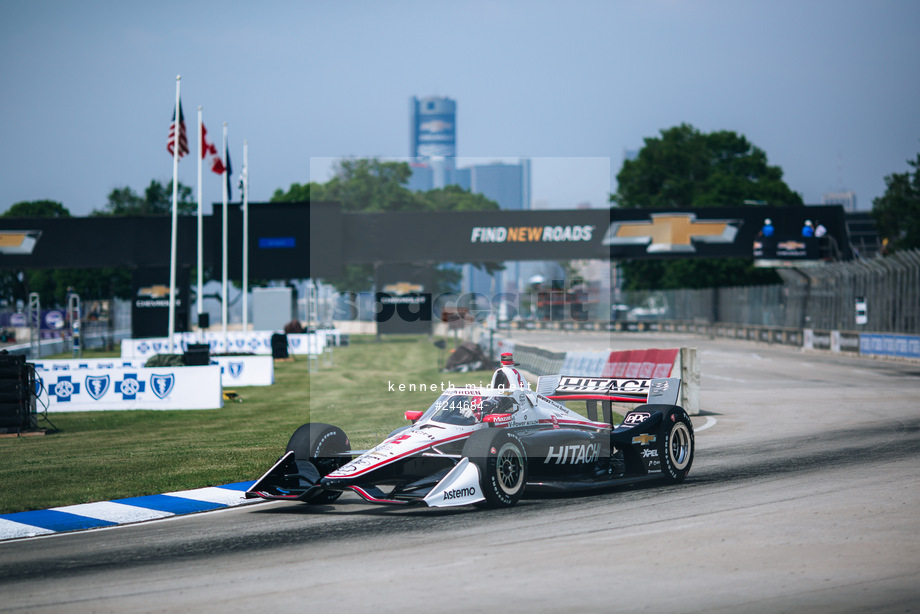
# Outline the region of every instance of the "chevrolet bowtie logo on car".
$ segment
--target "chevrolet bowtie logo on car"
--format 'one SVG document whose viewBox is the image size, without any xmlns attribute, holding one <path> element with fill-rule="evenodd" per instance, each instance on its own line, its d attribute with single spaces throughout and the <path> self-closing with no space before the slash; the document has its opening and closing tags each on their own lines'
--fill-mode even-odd
<svg viewBox="0 0 920 614">
<path fill-rule="evenodd" d="M 695 242 L 716 243 L 733 243 L 742 220 L 697 220 L 695 213 L 651 214 L 651 221 L 612 222 L 601 244 L 609 246 L 648 245 L 646 252 L 652 253 L 671 252 L 696 252 Z"/>
<path fill-rule="evenodd" d="M 24 230 L 20 231 L 0 231 L 0 254 L 9 255 L 31 255 L 37 242 L 41 235 L 41 231 L 37 230 Z"/>
</svg>

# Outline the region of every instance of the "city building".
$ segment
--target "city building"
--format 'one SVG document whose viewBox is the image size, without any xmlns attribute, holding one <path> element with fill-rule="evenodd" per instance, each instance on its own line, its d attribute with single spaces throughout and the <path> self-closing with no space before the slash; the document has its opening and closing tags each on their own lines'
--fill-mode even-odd
<svg viewBox="0 0 920 614">
<path fill-rule="evenodd" d="M 850 191 L 840 191 L 838 192 L 829 192 L 824 194 L 822 198 L 822 205 L 842 205 L 846 213 L 856 213 L 856 196 L 854 192 Z"/>
<path fill-rule="evenodd" d="M 441 188 L 454 182 L 453 174 L 457 150 L 456 141 L 456 102 L 446 97 L 427 97 L 423 98 L 411 97 L 410 102 L 410 158 L 417 167 L 413 167 L 413 181 L 410 181 L 410 189 L 423 189 Z M 414 176 L 417 171 L 420 175 L 417 180 Z"/>
<path fill-rule="evenodd" d="M 428 97 L 420 98 L 413 96 L 410 101 L 410 165 L 413 173 L 406 187 L 414 191 L 425 191 L 455 185 L 493 200 L 504 210 L 526 210 L 531 208 L 531 160 L 523 159 L 517 164 L 498 162 L 471 165 L 463 168 L 457 167 L 457 103 L 448 97 Z M 524 288 L 522 263 L 508 262 L 504 271 L 491 276 L 471 265 L 463 265 L 462 291 L 485 294 L 506 291 L 518 291 Z"/>
</svg>

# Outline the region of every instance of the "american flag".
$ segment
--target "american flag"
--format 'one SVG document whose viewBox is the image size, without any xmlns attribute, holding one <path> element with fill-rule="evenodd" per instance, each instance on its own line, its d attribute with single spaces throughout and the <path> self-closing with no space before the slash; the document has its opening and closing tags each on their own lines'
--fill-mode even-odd
<svg viewBox="0 0 920 614">
<path fill-rule="evenodd" d="M 179 126 L 179 150 L 178 154 L 179 158 L 189 153 L 185 124 L 180 101 L 178 106 Z M 174 155 L 174 147 L 176 136 L 175 132 L 176 128 L 176 111 L 174 111 L 169 130 L 169 137 L 167 145 L 167 149 L 170 155 Z"/>
</svg>

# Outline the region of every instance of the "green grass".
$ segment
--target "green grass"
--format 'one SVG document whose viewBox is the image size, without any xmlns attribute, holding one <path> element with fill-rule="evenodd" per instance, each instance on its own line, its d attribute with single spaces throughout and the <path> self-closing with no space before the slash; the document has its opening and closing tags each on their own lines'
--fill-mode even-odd
<svg viewBox="0 0 920 614">
<path fill-rule="evenodd" d="M 438 373 L 438 351 L 427 337 L 395 338 L 379 342 L 372 337 L 357 337 L 350 346 L 334 350 L 334 366 L 326 366 L 321 358 L 317 372 L 310 376 L 306 358 L 276 363 L 274 386 L 237 388 L 243 403 L 229 402 L 220 410 L 158 411 L 147 410 L 52 413 L 48 416 L 59 430 L 54 434 L 0 438 L 0 514 L 210 486 L 256 479 L 279 457 L 294 429 L 309 421 L 337 424 L 349 435 L 354 449 L 371 447 L 395 428 L 407 424 L 402 413 L 407 409 L 425 410 L 439 393 L 398 391 L 398 385 L 487 384 L 492 373 L 446 374 Z M 85 357 L 106 355 L 87 352 Z M 39 427 L 49 427 L 42 419 Z"/>
</svg>

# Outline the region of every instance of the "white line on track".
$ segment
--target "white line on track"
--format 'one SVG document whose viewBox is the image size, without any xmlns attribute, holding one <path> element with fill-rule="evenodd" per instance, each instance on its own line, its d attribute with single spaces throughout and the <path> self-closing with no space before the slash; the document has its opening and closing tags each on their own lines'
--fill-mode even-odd
<svg viewBox="0 0 920 614">
<path fill-rule="evenodd" d="M 748 380 L 744 379 L 734 378 L 730 377 L 712 374 L 707 374 L 706 377 L 709 378 L 724 381 L 728 381 L 745 383 Z"/>
<path fill-rule="evenodd" d="M 694 427 L 694 432 L 699 432 L 707 429 L 715 425 L 717 421 L 716 418 L 709 416 L 706 417 L 706 422 L 703 426 L 699 427 Z"/>
</svg>

